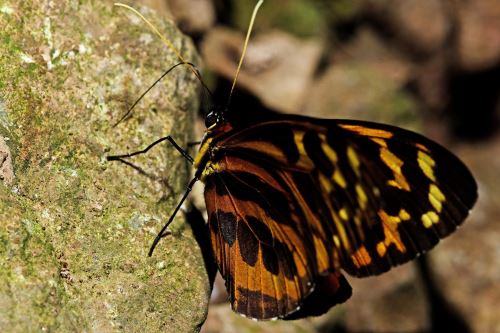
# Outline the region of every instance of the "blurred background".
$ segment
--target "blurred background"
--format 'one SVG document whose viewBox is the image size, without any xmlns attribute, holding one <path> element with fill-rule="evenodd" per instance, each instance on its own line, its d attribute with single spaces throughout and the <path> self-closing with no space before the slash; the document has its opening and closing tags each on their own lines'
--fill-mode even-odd
<svg viewBox="0 0 500 333">
<path fill-rule="evenodd" d="M 207 321 L 201 332 L 443 332 L 500 332 L 500 134 L 500 1 L 493 0 L 266 0 L 260 11 L 231 106 L 233 112 L 265 112 L 269 110 L 328 118 L 353 118 L 388 123 L 420 132 L 451 149 L 470 167 L 479 184 L 479 200 L 464 226 L 422 259 L 395 269 L 381 276 L 363 279 L 348 278 L 353 288 L 353 297 L 346 303 L 334 308 L 324 316 L 291 322 L 255 322 L 233 314 L 226 300 L 224 284 L 220 277 L 216 279 Z M 256 0 L 142 0 L 148 5 L 176 22 L 182 31 L 192 37 L 202 57 L 201 67 L 206 82 L 214 94 L 213 104 L 224 106 L 243 46 L 244 36 Z M 201 110 L 197 134 L 200 138 L 204 128 Z"/>
</svg>

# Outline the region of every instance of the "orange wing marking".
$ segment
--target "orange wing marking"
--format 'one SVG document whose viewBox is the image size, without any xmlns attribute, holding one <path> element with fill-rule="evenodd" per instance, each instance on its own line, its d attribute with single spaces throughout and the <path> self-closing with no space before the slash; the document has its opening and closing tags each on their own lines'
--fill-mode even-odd
<svg viewBox="0 0 500 333">
<path fill-rule="evenodd" d="M 363 126 L 355 125 L 350 125 L 344 124 L 339 126 L 347 130 L 358 133 L 359 134 L 365 136 L 381 138 L 389 139 L 394 135 L 391 132 L 379 129 L 368 128 Z"/>
<path fill-rule="evenodd" d="M 370 265 L 372 261 L 372 259 L 365 246 L 364 245 L 362 246 L 356 250 L 351 257 L 355 266 L 359 269 L 361 267 Z"/>
<path fill-rule="evenodd" d="M 411 191 L 410 186 L 402 172 L 401 167 L 403 166 L 404 162 L 391 152 L 387 148 L 381 147 L 380 152 L 380 156 L 383 161 L 392 171 L 394 175 L 394 179 L 388 181 L 388 185 L 407 191 Z"/>
<path fill-rule="evenodd" d="M 388 245 L 394 244 L 398 250 L 403 253 L 406 252 L 406 248 L 404 244 L 401 240 L 399 233 L 397 229 L 398 225 L 401 221 L 405 221 L 411 218 L 407 211 L 402 208 L 397 216 L 391 216 L 387 214 L 384 210 L 380 210 L 378 214 L 383 224 L 383 227 L 385 239 L 377 244 L 376 248 L 378 253 L 380 257 L 383 257 L 386 253 Z"/>
</svg>

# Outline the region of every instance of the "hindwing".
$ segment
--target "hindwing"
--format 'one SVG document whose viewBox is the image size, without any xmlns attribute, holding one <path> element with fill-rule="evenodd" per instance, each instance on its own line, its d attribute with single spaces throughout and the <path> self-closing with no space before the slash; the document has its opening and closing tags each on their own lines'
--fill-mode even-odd
<svg viewBox="0 0 500 333">
<path fill-rule="evenodd" d="M 314 224 L 302 223 L 306 220 L 312 220 L 313 214 L 306 202 L 300 202 L 299 189 L 293 179 L 293 172 L 268 168 L 237 157 L 226 157 L 218 161 L 223 170 L 208 177 L 206 181 L 205 194 L 212 244 L 221 274 L 224 276 L 234 310 L 249 317 L 261 319 L 282 318 L 298 310 L 304 299 L 313 292 L 319 271 L 326 273 L 338 265 L 333 248 L 324 248 L 328 242 L 323 237 L 327 234 L 320 223 Z M 348 298 L 350 294 L 350 288 L 347 282 L 341 284 L 342 276 L 338 274 L 331 277 L 332 281 L 338 281 L 338 287 L 329 292 L 333 295 L 339 288 L 339 293 L 348 297 L 331 298 L 329 307 Z"/>
</svg>

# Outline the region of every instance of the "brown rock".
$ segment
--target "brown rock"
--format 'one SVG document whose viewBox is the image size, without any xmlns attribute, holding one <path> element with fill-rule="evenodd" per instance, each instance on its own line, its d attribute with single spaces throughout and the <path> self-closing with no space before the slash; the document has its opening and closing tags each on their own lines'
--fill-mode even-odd
<svg viewBox="0 0 500 333">
<path fill-rule="evenodd" d="M 500 328 L 500 318 L 498 314 L 498 304 L 500 304 L 500 290 L 499 286 L 500 276 L 500 185 L 498 174 L 500 167 L 500 136 L 480 148 L 475 145 L 459 148 L 459 154 L 471 169 L 478 182 L 479 188 L 479 199 L 468 220 L 455 236 L 446 241 L 440 246 L 438 251 L 432 253 L 432 260 L 437 278 L 447 300 L 461 313 L 473 332 L 498 332 Z"/>
<path fill-rule="evenodd" d="M 164 17 L 170 17 L 173 15 L 172 14 L 169 10 L 167 4 L 164 0 L 140 0 L 136 1 L 138 2 L 152 9 L 153 9 L 159 14 Z"/>
<path fill-rule="evenodd" d="M 347 62 L 331 66 L 315 84 L 310 91 L 304 112 L 315 117 L 361 119 L 396 124 L 408 128 L 418 129 L 419 125 L 416 102 L 412 96 L 403 90 L 398 82 L 391 73 L 390 64 L 385 64 Z M 394 69 L 395 76 L 399 75 L 397 65 Z"/>
<path fill-rule="evenodd" d="M 500 59 L 500 3 L 495 0 L 474 0 L 474 1 L 460 2 L 459 13 L 460 33 L 459 38 L 459 63 L 462 68 L 469 71 L 475 70 L 479 70 L 491 67 L 498 63 Z"/>
<path fill-rule="evenodd" d="M 214 282 L 210 299 L 210 305 L 215 304 L 226 303 L 229 307 L 228 298 L 228 293 L 225 285 L 225 281 L 224 280 L 219 272 L 217 272 Z"/>
<path fill-rule="evenodd" d="M 448 105 L 450 96 L 449 95 L 448 77 L 449 59 L 444 56 L 444 52 L 438 56 L 431 59 L 422 64 L 415 72 L 415 80 L 419 97 L 427 108 L 431 110 L 443 110 Z"/>
<path fill-rule="evenodd" d="M 403 84 L 411 78 L 413 71 L 413 65 L 378 34 L 372 29 L 368 27 L 360 27 L 355 36 L 349 43 L 341 45 L 335 51 L 331 60 L 335 63 L 356 62 L 361 62 L 375 65 L 388 76 L 393 80 Z"/>
<path fill-rule="evenodd" d="M 366 10 L 380 25 L 384 29 L 384 33 L 388 35 L 407 51 L 415 55 L 427 54 L 439 48 L 444 42 L 448 32 L 449 26 L 449 22 L 445 8 L 441 0 L 417 0 L 399 1 L 395 0 L 379 1 L 368 0 Z"/>
<path fill-rule="evenodd" d="M 315 117 L 361 119 L 390 123 L 414 129 L 418 129 L 416 100 L 404 88 L 408 81 L 415 75 L 414 66 L 391 48 L 385 41 L 368 28 L 361 28 L 351 42 L 338 50 L 331 59 L 332 63 L 313 84 L 309 91 L 303 112 Z"/>
<path fill-rule="evenodd" d="M 447 35 L 449 27 L 449 23 L 441 0 L 408 0 L 406 1 L 392 1 L 390 7 L 390 14 L 388 15 L 393 17 L 395 21 L 395 25 L 397 29 L 403 37 L 415 45 L 419 48 L 429 52 L 438 48 L 442 45 Z"/>
<path fill-rule="evenodd" d="M 208 0 L 167 0 L 168 4 L 178 26 L 185 32 L 191 34 L 199 34 L 204 32 L 214 25 L 215 21 L 215 9 L 212 1 Z"/>
<path fill-rule="evenodd" d="M 12 162 L 12 158 L 9 146 L 6 143 L 4 137 L 0 136 L 0 181 L 3 181 L 7 185 L 11 185 L 14 180 L 14 171 Z"/>
<path fill-rule="evenodd" d="M 427 308 L 427 301 L 414 264 L 406 264 L 380 276 L 358 279 L 350 278 L 349 281 L 353 288 L 353 296 L 346 304 L 346 327 L 348 331 L 358 332 L 362 331 L 379 332 L 415 332 L 428 331 L 430 324 Z"/>
</svg>

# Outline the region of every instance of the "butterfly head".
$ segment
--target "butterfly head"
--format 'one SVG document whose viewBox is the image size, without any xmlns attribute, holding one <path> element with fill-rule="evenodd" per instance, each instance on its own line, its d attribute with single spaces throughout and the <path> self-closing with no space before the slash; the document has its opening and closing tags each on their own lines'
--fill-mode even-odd
<svg viewBox="0 0 500 333">
<path fill-rule="evenodd" d="M 205 117 L 205 124 L 206 128 L 210 131 L 214 129 L 227 122 L 224 116 L 224 112 L 222 108 L 216 107 L 212 107 L 208 112 Z"/>
</svg>

